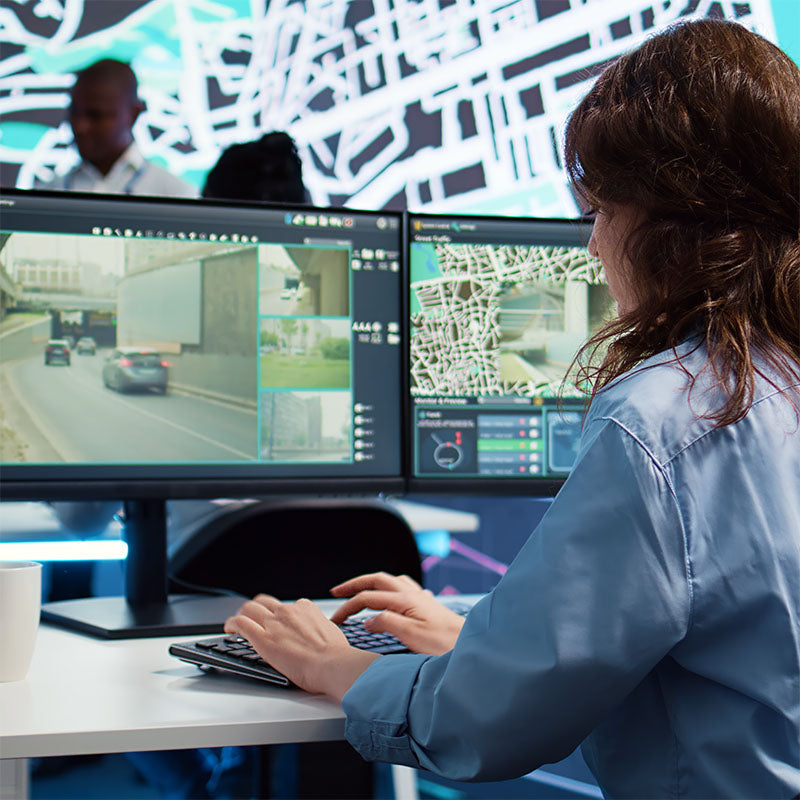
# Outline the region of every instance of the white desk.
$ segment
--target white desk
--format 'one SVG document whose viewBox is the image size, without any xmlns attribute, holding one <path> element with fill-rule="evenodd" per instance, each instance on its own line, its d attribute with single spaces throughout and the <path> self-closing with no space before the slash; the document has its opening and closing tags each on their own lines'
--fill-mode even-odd
<svg viewBox="0 0 800 800">
<path fill-rule="evenodd" d="M 478 530 L 480 523 L 479 515 L 475 513 L 446 508 L 424 503 L 413 502 L 397 498 L 387 498 L 386 502 L 402 515 L 415 533 L 439 529 L 448 531 L 452 533 L 471 533 Z"/>
<path fill-rule="evenodd" d="M 27 794 L 27 759 L 32 757 L 335 740 L 344 738 L 344 715 L 338 703 L 297 690 L 275 687 L 255 680 L 204 673 L 168 654 L 168 646 L 172 641 L 193 640 L 199 636 L 114 640 L 104 640 L 41 624 L 31 666 L 26 680 L 0 684 L 0 798 L 24 798 Z M 317 602 L 326 614 L 331 614 L 341 600 L 322 600 Z M 473 604 L 481 595 L 462 595 L 447 599 Z"/>
<path fill-rule="evenodd" d="M 166 637 L 126 640 L 101 640 L 44 625 L 40 627 L 30 672 L 24 681 L 0 684 L 0 797 L 24 797 L 27 792 L 27 769 L 24 759 L 46 756 L 331 740 L 343 739 L 344 717 L 339 705 L 323 697 L 249 680 L 201 673 L 196 667 L 180 661 L 166 652 L 170 642 L 199 637 Z M 340 601 L 321 601 L 322 607 L 330 614 Z"/>
<path fill-rule="evenodd" d="M 250 680 L 206 674 L 168 654 L 168 643 L 197 637 L 166 637 L 126 640 L 100 640 L 42 624 L 29 674 L 24 681 L 0 684 L 0 755 L 3 759 L 98 753 L 342 739 L 345 719 L 339 705 L 327 699 Z"/>
</svg>

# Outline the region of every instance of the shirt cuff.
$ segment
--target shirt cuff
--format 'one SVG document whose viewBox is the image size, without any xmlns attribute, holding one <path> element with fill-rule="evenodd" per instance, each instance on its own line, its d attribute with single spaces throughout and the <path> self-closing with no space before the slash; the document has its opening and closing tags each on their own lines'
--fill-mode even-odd
<svg viewBox="0 0 800 800">
<path fill-rule="evenodd" d="M 419 763 L 408 736 L 407 717 L 411 695 L 421 666 L 434 656 L 416 654 L 392 654 L 376 659 L 351 687 L 342 699 L 342 707 L 346 715 L 345 737 L 364 759 L 405 765 L 419 768 Z"/>
</svg>

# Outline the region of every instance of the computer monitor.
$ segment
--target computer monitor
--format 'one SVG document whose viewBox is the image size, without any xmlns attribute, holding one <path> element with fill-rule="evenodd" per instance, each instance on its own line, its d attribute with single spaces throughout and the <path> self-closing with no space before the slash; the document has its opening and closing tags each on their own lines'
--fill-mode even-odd
<svg viewBox="0 0 800 800">
<path fill-rule="evenodd" d="M 572 383 L 563 383 L 569 365 L 584 341 L 616 310 L 598 263 L 586 250 L 592 228 L 588 220 L 508 218 L 504 217 L 409 214 L 407 222 L 409 265 L 409 341 L 410 490 L 424 492 L 449 491 L 547 496 L 555 494 L 570 472 L 577 450 L 587 395 Z"/>
<path fill-rule="evenodd" d="M 339 494 L 397 492 L 404 488 L 403 401 L 403 292 L 402 215 L 395 213 L 245 203 L 5 190 L 0 198 L 0 376 L 4 398 L 0 492 L 4 500 L 95 500 L 109 498 L 125 500 L 127 559 L 125 615 L 138 608 L 142 633 L 195 631 L 181 622 L 159 628 L 189 603 L 165 603 L 166 563 L 165 500 L 178 498 L 251 497 L 273 494 Z M 136 626 L 111 619 L 95 628 L 95 620 L 84 620 L 86 630 L 108 636 L 132 635 Z"/>
</svg>

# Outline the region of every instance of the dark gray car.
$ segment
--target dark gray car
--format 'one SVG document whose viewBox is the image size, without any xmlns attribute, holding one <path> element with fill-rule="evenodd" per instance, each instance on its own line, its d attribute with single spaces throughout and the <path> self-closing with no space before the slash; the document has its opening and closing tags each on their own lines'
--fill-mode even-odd
<svg viewBox="0 0 800 800">
<path fill-rule="evenodd" d="M 144 347 L 127 346 L 115 348 L 108 356 L 103 366 L 102 377 L 105 386 L 120 392 L 132 390 L 154 390 L 162 394 L 166 393 L 168 382 L 168 365 L 160 353 L 150 348 Z"/>
<path fill-rule="evenodd" d="M 81 337 L 76 343 L 75 350 L 78 355 L 95 355 L 96 351 L 96 343 L 93 337 Z"/>
<path fill-rule="evenodd" d="M 44 365 L 50 365 L 56 363 L 60 363 L 69 366 L 71 359 L 71 352 L 69 344 L 66 339 L 52 339 L 47 342 L 44 355 Z"/>
</svg>

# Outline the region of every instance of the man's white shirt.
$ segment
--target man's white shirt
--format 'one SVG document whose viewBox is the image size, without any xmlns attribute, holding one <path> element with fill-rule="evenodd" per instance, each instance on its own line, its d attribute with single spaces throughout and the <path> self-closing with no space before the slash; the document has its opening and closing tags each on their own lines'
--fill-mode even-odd
<svg viewBox="0 0 800 800">
<path fill-rule="evenodd" d="M 198 192 L 195 187 L 155 164 L 145 159 L 136 144 L 132 143 L 114 164 L 108 174 L 102 175 L 93 165 L 83 161 L 62 176 L 58 176 L 47 182 L 36 180 L 33 188 L 115 194 L 179 197 L 198 197 Z"/>
</svg>

